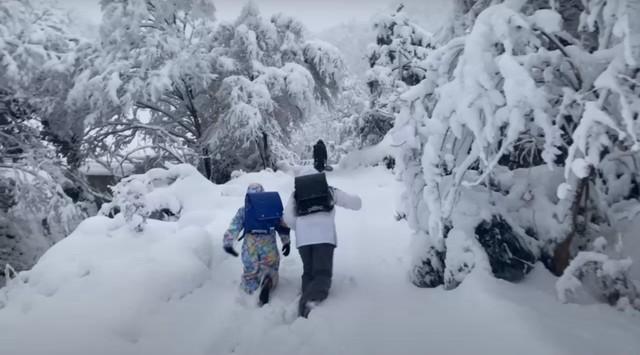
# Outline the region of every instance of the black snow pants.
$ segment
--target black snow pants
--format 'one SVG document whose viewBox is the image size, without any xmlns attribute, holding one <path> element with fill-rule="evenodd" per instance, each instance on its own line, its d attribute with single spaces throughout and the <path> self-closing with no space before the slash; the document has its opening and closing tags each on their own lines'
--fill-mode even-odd
<svg viewBox="0 0 640 355">
<path fill-rule="evenodd" d="M 325 300 L 328 296 L 331 285 L 333 262 L 333 257 L 335 246 L 332 244 L 315 244 L 304 246 L 298 248 L 303 264 L 302 287 L 302 295 L 301 300 L 304 302 L 319 302 Z"/>
</svg>

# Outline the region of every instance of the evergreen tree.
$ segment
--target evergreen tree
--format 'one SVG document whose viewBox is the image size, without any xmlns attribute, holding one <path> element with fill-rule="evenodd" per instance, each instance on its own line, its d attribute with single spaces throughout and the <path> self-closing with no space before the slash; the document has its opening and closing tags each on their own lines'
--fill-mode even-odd
<svg viewBox="0 0 640 355">
<path fill-rule="evenodd" d="M 380 142 L 393 125 L 393 117 L 397 112 L 396 101 L 401 94 L 424 79 L 426 73 L 422 63 L 431 48 L 431 35 L 410 20 L 403 10 L 404 6 L 400 5 L 392 15 L 378 17 L 374 22 L 373 26 L 376 36 L 376 43 L 369 46 L 367 57 L 370 68 L 366 74 L 366 82 L 370 96 L 370 109 L 363 114 L 358 122 L 357 133 L 361 142 L 360 147 L 374 145 Z"/>
</svg>

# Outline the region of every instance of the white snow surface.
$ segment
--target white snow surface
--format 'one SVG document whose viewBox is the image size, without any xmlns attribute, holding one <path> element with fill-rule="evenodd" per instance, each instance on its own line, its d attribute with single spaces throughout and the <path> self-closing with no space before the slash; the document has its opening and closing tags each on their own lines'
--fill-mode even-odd
<svg viewBox="0 0 640 355">
<path fill-rule="evenodd" d="M 545 31 L 550 33 L 554 33 L 562 31 L 563 20 L 560 14 L 553 10 L 547 9 L 543 9 L 535 12 L 530 18 L 533 24 L 541 28 Z"/>
<path fill-rule="evenodd" d="M 393 219 L 393 203 L 400 187 L 392 174 L 381 166 L 329 172 L 329 183 L 363 198 L 362 211 L 337 210 L 337 226 L 341 245 L 336 249 L 333 285 L 329 299 L 312 311 L 309 320 L 295 317 L 302 265 L 296 252 L 282 259 L 280 283 L 268 305 L 258 309 L 253 298 L 242 296 L 238 288 L 241 269 L 240 260 L 222 253 L 222 234 L 242 201 L 248 183 L 257 182 L 288 197 L 293 187 L 293 177 L 284 173 L 261 172 L 242 175 L 220 187 L 197 178 L 182 182 L 180 200 L 193 202 L 185 205 L 177 222 L 150 221 L 142 233 L 131 232 L 119 218 L 94 217 L 85 221 L 71 236 L 51 248 L 31 271 L 22 273 L 0 292 L 0 354 L 22 355 L 177 354 L 565 354 L 636 354 L 640 348 L 640 315 L 619 312 L 606 305 L 577 305 L 560 303 L 555 296 L 555 279 L 539 264 L 522 284 L 512 284 L 491 278 L 483 272 L 472 272 L 459 287 L 453 290 L 415 288 L 409 281 L 411 233 L 405 222 Z"/>
</svg>

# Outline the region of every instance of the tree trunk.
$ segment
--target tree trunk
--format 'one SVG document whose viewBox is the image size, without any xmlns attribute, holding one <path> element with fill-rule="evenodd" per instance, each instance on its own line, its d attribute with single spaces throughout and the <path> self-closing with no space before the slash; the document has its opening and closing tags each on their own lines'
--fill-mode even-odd
<svg viewBox="0 0 640 355">
<path fill-rule="evenodd" d="M 82 154 L 81 147 L 81 140 L 74 135 L 70 140 L 66 152 L 65 157 L 71 171 L 77 171 L 82 165 L 84 158 Z"/>
<path fill-rule="evenodd" d="M 213 166 L 212 161 L 209 150 L 205 147 L 206 148 L 202 148 L 202 156 L 200 160 L 201 170 L 201 171 L 208 180 L 213 181 Z"/>
<path fill-rule="evenodd" d="M 270 153 L 269 145 L 268 140 L 268 134 L 263 131 L 261 139 L 257 136 L 255 140 L 259 155 L 262 161 L 263 169 L 272 168 Z"/>
<path fill-rule="evenodd" d="M 584 234 L 586 231 L 586 227 L 589 222 L 587 218 L 586 208 L 589 198 L 589 178 L 587 177 L 579 180 L 579 182 L 571 209 L 572 217 L 572 227 L 570 232 L 566 239 L 559 243 L 554 251 L 552 264 L 553 268 L 552 272 L 557 276 L 561 276 L 566 268 L 567 268 L 572 258 L 571 251 L 572 242 L 578 234 Z M 581 225 L 579 222 L 580 208 L 584 206 L 583 211 L 585 215 L 585 220 Z"/>
<path fill-rule="evenodd" d="M 628 18 L 627 24 L 628 28 L 628 32 L 626 40 L 628 44 L 629 57 L 633 59 L 633 63 L 635 67 L 640 67 L 640 21 L 637 20 L 640 15 L 640 0 L 628 0 L 626 6 L 626 11 Z"/>
<path fill-rule="evenodd" d="M 268 136 L 266 132 L 262 132 L 262 136 L 264 153 L 264 168 L 266 169 L 271 167 L 271 162 L 270 151 L 268 141 Z"/>
</svg>

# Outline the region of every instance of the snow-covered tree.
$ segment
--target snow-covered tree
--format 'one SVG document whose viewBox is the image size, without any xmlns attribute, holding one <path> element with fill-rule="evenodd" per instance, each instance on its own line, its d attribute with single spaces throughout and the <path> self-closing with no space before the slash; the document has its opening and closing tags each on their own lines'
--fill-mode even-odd
<svg viewBox="0 0 640 355">
<path fill-rule="evenodd" d="M 258 167 L 273 167 L 276 160 L 293 158 L 291 150 L 291 133 L 300 128 L 302 122 L 320 109 L 322 104 L 331 106 L 342 84 L 345 70 L 339 50 L 323 41 L 305 41 L 305 29 L 296 19 L 280 14 L 275 15 L 269 20 L 263 19 L 255 5 L 248 4 L 234 24 L 221 25 L 220 46 L 228 50 L 238 70 L 223 80 L 218 96 L 220 103 L 220 119 L 212 128 L 208 139 L 216 157 L 217 165 L 222 166 L 223 179 L 227 179 L 233 168 L 254 169 Z"/>
<path fill-rule="evenodd" d="M 176 160 L 186 159 L 183 149 L 187 148 L 190 154 L 205 158 L 201 160 L 195 159 L 194 163 L 200 163 L 204 173 L 211 177 L 211 167 L 206 146 L 202 141 L 203 132 L 209 124 L 209 114 L 203 107 L 210 99 L 209 88 L 215 82 L 217 66 L 223 66 L 222 60 L 212 50 L 212 25 L 214 6 L 208 1 L 183 1 L 173 2 L 132 0 L 128 1 L 102 1 L 103 19 L 100 29 L 100 43 L 86 58 L 87 64 L 79 75 L 68 102 L 76 107 L 87 103 L 90 108 L 88 118 L 91 124 L 86 133 L 85 148 L 97 158 L 124 151 L 132 142 L 146 138 L 158 153 Z"/>
<path fill-rule="evenodd" d="M 69 163 L 76 167 L 79 163 L 79 146 L 82 136 L 83 121 L 81 112 L 71 109 L 65 105 L 65 98 L 73 83 L 74 72 L 78 62 L 76 54 L 79 46 L 83 46 L 82 41 L 69 30 L 71 22 L 66 13 L 46 3 L 38 1 L 5 1 L 1 5 L 0 24 L 0 89 L 5 97 L 12 97 L 28 105 L 42 123 L 44 136 L 54 143 L 62 155 L 66 157 Z"/>
<path fill-rule="evenodd" d="M 635 176 L 633 168 L 637 129 L 633 117 L 637 116 L 637 65 L 634 61 L 633 26 L 627 25 L 636 1 L 586 3 L 581 28 L 599 29 L 599 50 L 591 55 L 592 45 L 572 37 L 562 19 L 570 12 L 554 2 L 510 1 L 500 4 L 460 1 L 457 8 L 467 11 L 459 27 L 438 32 L 438 48 L 429 54 L 424 64 L 427 77 L 402 96 L 402 109 L 396 120 L 393 134 L 397 144 L 401 146 L 401 176 L 406 185 L 404 213 L 416 232 L 420 245 L 413 274 L 415 283 L 420 286 L 433 287 L 443 284 L 448 288 L 456 287 L 471 270 L 487 270 L 504 279 L 518 282 L 538 259 L 560 274 L 579 249 L 588 249 L 595 238 L 609 229 L 608 238 L 616 237 L 615 224 L 610 212 L 612 204 L 629 198 Z"/>
<path fill-rule="evenodd" d="M 374 22 L 373 26 L 376 33 L 376 43 L 370 46 L 367 57 L 370 67 L 367 83 L 373 96 L 372 106 L 384 107 L 387 103 L 387 95 L 394 95 L 386 91 L 403 90 L 402 85 L 409 86 L 414 86 L 424 78 L 425 72 L 419 63 L 425 59 L 431 47 L 431 35 L 410 20 L 403 11 L 402 5 L 391 15 L 378 17 Z"/>
<path fill-rule="evenodd" d="M 106 151 L 120 149 L 130 144 L 137 135 L 151 137 L 153 148 L 178 160 L 196 162 L 208 178 L 220 181 L 228 179 L 231 171 L 238 168 L 251 169 L 273 166 L 273 162 L 290 154 L 287 148 L 289 127 L 299 121 L 320 101 L 328 102 L 340 85 L 343 64 L 336 50 L 325 43 L 305 41 L 303 25 L 289 17 L 277 15 L 268 20 L 261 17 L 254 4 L 247 5 L 234 23 L 213 24 L 214 7 L 210 1 L 183 0 L 169 4 L 161 1 L 130 0 L 126 1 L 103 1 L 103 23 L 101 29 L 101 45 L 93 65 L 80 76 L 71 100 L 77 103 L 89 101 L 93 110 L 91 118 L 96 122 L 89 135 L 101 138 L 111 137 L 100 150 Z M 150 120 L 140 115 L 141 111 L 150 113 Z"/>
<path fill-rule="evenodd" d="M 570 247 L 582 241 L 578 238 L 604 224 L 616 231 L 616 218 L 610 211 L 616 204 L 635 201 L 638 183 L 636 163 L 639 157 L 640 143 L 638 139 L 640 128 L 637 122 L 640 112 L 640 92 L 637 86 L 640 75 L 640 58 L 637 46 L 640 29 L 631 18 L 640 15 L 640 2 L 635 0 L 586 2 L 580 26 L 589 31 L 598 31 L 598 49 L 587 59 L 591 62 L 599 61 L 596 72 L 590 73 L 594 95 L 586 98 L 582 114 L 572 134 L 565 166 L 565 181 L 558 189 L 558 195 L 565 200 L 572 201 L 571 212 L 574 221 L 571 233 L 562 242 L 555 255 L 557 273 L 568 267 L 572 255 Z M 601 53 L 610 53 L 604 62 L 598 60 Z M 587 213 L 575 211 L 581 205 Z M 594 216 L 600 216 L 600 220 L 595 220 Z"/>
<path fill-rule="evenodd" d="M 0 265 L 10 264 L 17 271 L 29 269 L 45 251 L 56 242 L 67 236 L 77 225 L 96 208 L 89 203 L 75 202 L 68 194 L 68 188 L 75 187 L 76 180 L 70 179 L 63 166 L 64 162 L 57 156 L 55 150 L 45 144 L 40 138 L 39 123 L 33 114 L 24 109 L 24 104 L 12 99 L 8 99 L 0 92 Z"/>
<path fill-rule="evenodd" d="M 629 270 L 632 263 L 631 258 L 620 258 L 620 250 L 612 251 L 605 237 L 600 237 L 594 241 L 592 251 L 582 251 L 577 254 L 556 284 L 556 289 L 559 299 L 563 302 L 584 302 L 592 298 L 604 303 L 608 303 L 623 311 L 634 309 L 640 310 L 640 294 L 636 286 L 629 278 Z M 622 245 L 618 244 L 618 249 Z"/>
<path fill-rule="evenodd" d="M 368 46 L 375 41 L 375 35 L 371 24 L 365 21 L 359 22 L 355 20 L 346 23 L 342 23 L 324 30 L 317 35 L 321 39 L 336 46 L 342 54 L 346 65 L 353 78 L 360 83 L 364 83 L 366 79 L 366 73 L 370 67 L 368 62 L 365 60 Z"/>
<path fill-rule="evenodd" d="M 355 75 L 350 75 L 345 81 L 340 94 L 331 107 L 325 107 L 314 114 L 292 137 L 293 147 L 303 161 L 312 162 L 313 145 L 321 138 L 326 145 L 328 152 L 328 162 L 337 163 L 350 152 L 362 148 L 360 131 L 363 126 L 362 121 L 362 113 L 368 109 L 368 96 L 366 88 Z"/>
<path fill-rule="evenodd" d="M 67 109 L 64 104 L 65 96 L 69 89 L 76 63 L 75 52 L 80 41 L 68 31 L 69 20 L 63 12 L 44 3 L 27 1 L 2 1 L 0 5 L 0 174 L 1 178 L 0 235 L 0 264 L 11 263 L 15 269 L 20 270 L 31 267 L 42 253 L 55 242 L 66 236 L 86 214 L 82 204 L 77 204 L 66 194 L 71 190 L 77 190 L 77 185 L 83 181 L 72 174 L 67 173 L 67 167 L 77 167 L 78 162 L 77 147 L 72 144 L 74 139 L 81 139 L 73 134 L 82 131 L 82 120 L 78 120 L 77 112 Z M 46 140 L 53 142 L 53 148 Z M 60 135 L 65 130 L 67 135 Z"/>
<path fill-rule="evenodd" d="M 377 41 L 369 46 L 367 58 L 370 68 L 366 74 L 366 82 L 370 96 L 370 109 L 361 115 L 357 129 L 357 133 L 361 140 L 361 146 L 370 146 L 380 142 L 393 125 L 394 114 L 397 113 L 396 101 L 401 94 L 424 79 L 425 71 L 421 64 L 426 57 L 431 47 L 431 35 L 410 20 L 403 10 L 404 6 L 400 5 L 394 13 L 376 18 L 373 25 Z"/>
</svg>

